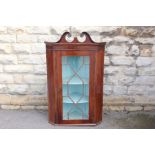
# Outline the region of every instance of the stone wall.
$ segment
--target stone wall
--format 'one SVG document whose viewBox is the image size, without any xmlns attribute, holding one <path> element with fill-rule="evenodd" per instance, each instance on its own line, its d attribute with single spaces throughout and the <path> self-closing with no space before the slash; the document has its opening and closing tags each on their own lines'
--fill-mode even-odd
<svg viewBox="0 0 155 155">
<path fill-rule="evenodd" d="M 107 110 L 126 111 L 149 110 L 155 110 L 155 27 L 51 27 L 53 26 L 45 27 L 4 27 L 0 27 L 0 107 L 3 109 L 20 109 L 18 108 L 27 109 L 47 109 L 47 89 L 46 70 L 45 47 L 44 41 L 50 41 L 54 42 L 58 40 L 63 32 L 68 31 L 72 32 L 73 35 L 78 35 L 80 32 L 85 31 L 89 33 L 94 41 L 99 42 L 106 42 L 105 64 L 104 93 L 104 108 Z"/>
</svg>

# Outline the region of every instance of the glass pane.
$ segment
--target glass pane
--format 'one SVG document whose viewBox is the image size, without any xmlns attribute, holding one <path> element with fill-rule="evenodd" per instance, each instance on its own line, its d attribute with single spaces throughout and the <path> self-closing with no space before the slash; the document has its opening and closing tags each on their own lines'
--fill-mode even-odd
<svg viewBox="0 0 155 155">
<path fill-rule="evenodd" d="M 63 56 L 62 59 L 62 68 L 63 94 L 63 120 L 88 120 L 89 118 L 89 56 Z"/>
</svg>

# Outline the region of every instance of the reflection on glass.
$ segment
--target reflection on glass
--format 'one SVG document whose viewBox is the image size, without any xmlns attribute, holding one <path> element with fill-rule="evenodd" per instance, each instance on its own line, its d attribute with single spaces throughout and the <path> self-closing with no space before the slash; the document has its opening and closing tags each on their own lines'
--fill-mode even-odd
<svg viewBox="0 0 155 155">
<path fill-rule="evenodd" d="M 89 118 L 89 57 L 87 56 L 63 56 L 62 59 L 62 68 L 63 94 L 63 120 L 88 120 Z"/>
</svg>

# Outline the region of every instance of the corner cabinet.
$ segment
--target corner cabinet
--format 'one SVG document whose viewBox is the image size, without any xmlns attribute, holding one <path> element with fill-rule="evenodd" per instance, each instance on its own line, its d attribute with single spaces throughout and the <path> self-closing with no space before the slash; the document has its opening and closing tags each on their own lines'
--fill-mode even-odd
<svg viewBox="0 0 155 155">
<path fill-rule="evenodd" d="M 55 43 L 46 42 L 47 72 L 48 80 L 48 102 L 49 118 L 49 122 L 55 124 L 64 124 L 87 125 L 95 125 L 102 120 L 103 93 L 103 87 L 104 55 L 104 51 L 105 43 L 95 43 L 90 37 L 88 33 L 84 32 L 78 37 L 73 38 L 69 32 L 65 32 L 61 37 L 59 41 Z M 66 41 L 68 37 L 69 41 Z M 79 40 L 84 40 L 83 42 Z"/>
</svg>

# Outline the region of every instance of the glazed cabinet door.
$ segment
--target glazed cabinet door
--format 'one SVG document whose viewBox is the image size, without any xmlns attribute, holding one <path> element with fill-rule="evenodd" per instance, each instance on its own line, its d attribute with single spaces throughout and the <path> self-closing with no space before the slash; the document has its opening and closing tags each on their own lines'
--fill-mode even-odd
<svg viewBox="0 0 155 155">
<path fill-rule="evenodd" d="M 61 52 L 57 52 L 57 64 L 58 70 L 57 74 L 58 80 L 58 119 L 59 123 L 65 124 L 69 124 L 71 123 L 75 124 L 88 123 L 88 124 L 93 122 L 93 117 L 94 113 L 93 108 L 95 93 L 94 81 L 95 77 L 94 73 L 95 71 L 95 53 L 91 52 L 79 51 L 81 52 L 75 51 L 59 51 Z"/>
</svg>

